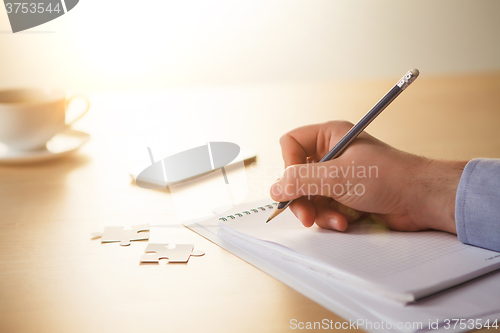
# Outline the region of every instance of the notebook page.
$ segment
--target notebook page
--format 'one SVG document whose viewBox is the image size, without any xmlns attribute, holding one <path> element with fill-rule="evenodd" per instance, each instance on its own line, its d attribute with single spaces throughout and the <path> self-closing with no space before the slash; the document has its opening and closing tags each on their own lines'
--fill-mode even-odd
<svg viewBox="0 0 500 333">
<path fill-rule="evenodd" d="M 462 244 L 455 235 L 436 231 L 414 232 L 403 232 L 391 231 L 370 221 L 360 221 L 351 224 L 346 233 L 322 229 L 318 227 L 305 228 L 288 209 L 266 225 L 265 221 L 272 210 L 268 210 L 234 217 L 219 221 L 229 233 L 233 230 L 252 237 L 262 245 L 284 254 L 305 261 L 308 257 L 323 264 L 324 270 L 338 277 L 340 272 L 354 276 L 368 284 L 374 284 L 391 291 L 399 293 L 410 293 L 419 298 L 473 278 L 500 267 L 500 256 L 495 252 Z M 277 243 L 282 246 L 273 245 L 265 242 Z"/>
<path fill-rule="evenodd" d="M 312 272 L 306 273 L 297 266 L 261 251 L 255 247 L 247 246 L 243 243 L 242 248 L 249 253 L 296 277 L 301 284 L 315 290 L 317 294 L 328 297 L 330 302 L 337 303 L 341 300 L 350 306 L 354 303 L 378 317 L 375 321 L 383 320 L 387 323 L 392 323 L 395 328 L 398 322 L 421 323 L 424 328 L 429 321 L 435 322 L 437 320 L 443 324 L 445 319 L 456 318 L 479 318 L 492 313 L 490 317 L 494 320 L 494 315 L 500 313 L 500 305 L 498 301 L 500 294 L 500 289 L 496 287 L 500 281 L 500 271 L 494 272 L 468 283 L 409 305 L 403 306 L 366 294 L 336 281 Z M 412 332 L 419 330 L 414 327 L 401 331 Z M 330 310 L 330 306 L 325 306 Z M 453 331 L 449 329 L 445 331 Z"/>
</svg>

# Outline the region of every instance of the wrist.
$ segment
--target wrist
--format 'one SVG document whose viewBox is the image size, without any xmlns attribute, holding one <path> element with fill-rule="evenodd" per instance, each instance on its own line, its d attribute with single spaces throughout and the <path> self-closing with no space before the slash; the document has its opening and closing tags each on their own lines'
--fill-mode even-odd
<svg viewBox="0 0 500 333">
<path fill-rule="evenodd" d="M 416 191 L 415 195 L 416 201 L 415 210 L 413 215 L 416 223 L 420 225 L 425 229 L 432 229 L 444 231 L 456 234 L 455 211 L 455 204 L 458 185 L 464 168 L 467 162 L 459 161 L 445 161 L 429 159 L 425 159 L 417 172 L 416 181 Z"/>
</svg>

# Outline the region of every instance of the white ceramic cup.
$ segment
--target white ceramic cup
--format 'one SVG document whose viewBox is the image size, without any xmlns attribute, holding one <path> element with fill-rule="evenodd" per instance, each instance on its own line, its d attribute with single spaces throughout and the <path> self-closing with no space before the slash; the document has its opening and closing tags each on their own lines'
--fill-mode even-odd
<svg viewBox="0 0 500 333">
<path fill-rule="evenodd" d="M 81 118 L 88 110 L 90 105 L 86 97 L 78 95 L 68 99 L 63 91 L 52 89 L 36 89 L 18 89 L 0 90 L 0 141 L 8 146 L 9 150 L 20 151 L 43 149 L 48 141 L 58 133 L 72 125 L 77 120 Z M 83 99 L 86 103 L 86 107 L 81 112 L 78 116 L 69 123 L 66 123 L 66 112 L 70 103 L 75 98 Z"/>
</svg>

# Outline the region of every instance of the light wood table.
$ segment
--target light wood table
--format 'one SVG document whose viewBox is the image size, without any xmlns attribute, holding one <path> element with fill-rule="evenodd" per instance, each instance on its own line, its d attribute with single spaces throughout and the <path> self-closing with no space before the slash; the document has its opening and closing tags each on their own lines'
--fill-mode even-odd
<svg viewBox="0 0 500 333">
<path fill-rule="evenodd" d="M 138 188 L 132 184 L 126 172 L 105 148 L 98 125 L 101 115 L 100 95 L 94 99 L 91 114 L 81 126 L 93 135 L 93 140 L 71 157 L 44 163 L 16 166 L 0 165 L 0 332 L 274 332 L 289 331 L 291 318 L 299 321 L 344 320 L 290 288 L 215 245 L 182 227 L 172 227 L 173 232 L 206 252 L 203 258 L 192 258 L 188 264 L 156 265 L 139 265 L 138 260 L 144 249 L 146 242 L 134 242 L 128 247 L 91 240 L 90 232 L 100 230 L 107 225 L 162 224 L 167 220 L 175 222 L 175 213 L 166 193 Z M 250 185 L 247 200 L 262 198 L 282 166 L 278 141 L 282 133 L 301 125 L 335 119 L 345 119 L 355 122 L 393 86 L 395 79 L 380 82 L 290 84 L 220 88 L 172 90 L 163 92 L 198 103 L 199 108 L 210 108 L 214 119 L 213 130 L 223 132 L 225 139 L 258 152 L 257 165 L 246 171 Z M 467 76 L 426 78 L 424 74 L 369 127 L 368 132 L 401 149 L 437 158 L 466 159 L 477 157 L 500 157 L 500 73 Z M 106 130 L 107 134 L 119 131 L 120 123 Z"/>
</svg>

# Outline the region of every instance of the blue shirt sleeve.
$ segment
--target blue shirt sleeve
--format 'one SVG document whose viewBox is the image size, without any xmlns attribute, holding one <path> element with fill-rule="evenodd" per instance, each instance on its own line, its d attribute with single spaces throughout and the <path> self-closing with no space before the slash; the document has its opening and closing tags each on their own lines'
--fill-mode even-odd
<svg viewBox="0 0 500 333">
<path fill-rule="evenodd" d="M 456 198 L 455 217 L 458 237 L 461 242 L 472 245 L 500 252 L 500 159 L 474 159 L 469 162 L 464 169 L 459 184 Z"/>
</svg>

